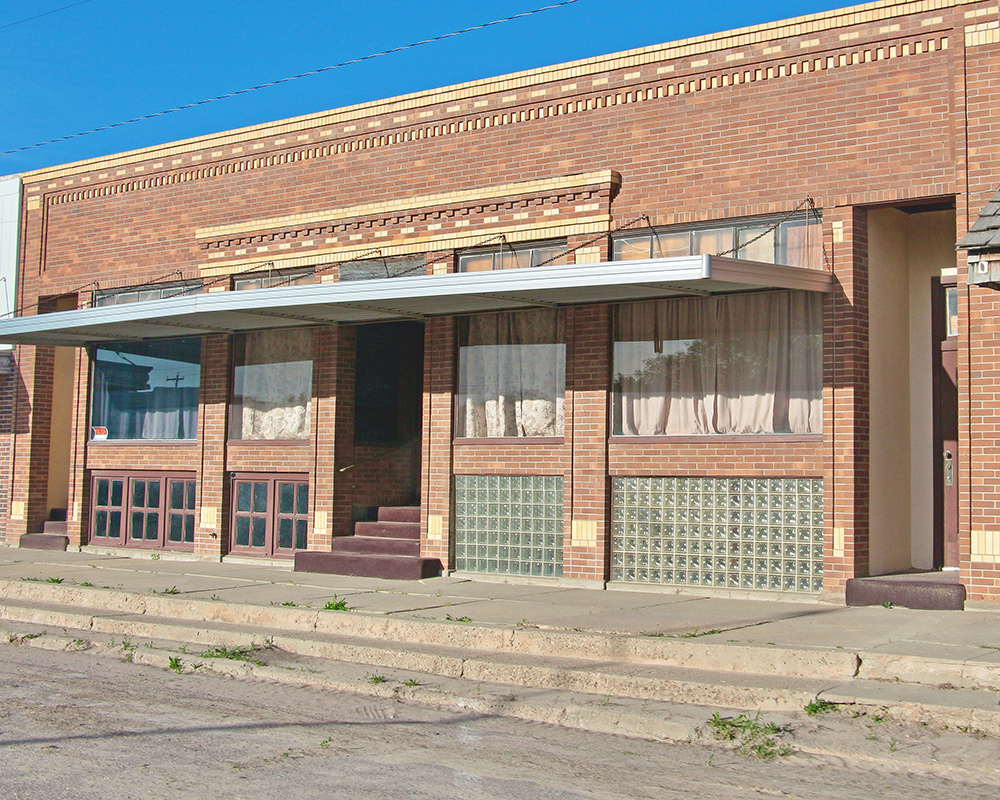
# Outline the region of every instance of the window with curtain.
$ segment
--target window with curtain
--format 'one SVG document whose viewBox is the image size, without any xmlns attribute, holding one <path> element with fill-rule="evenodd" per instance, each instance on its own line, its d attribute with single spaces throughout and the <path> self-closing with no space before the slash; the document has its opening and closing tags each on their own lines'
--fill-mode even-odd
<svg viewBox="0 0 1000 800">
<path fill-rule="evenodd" d="M 196 438 L 200 382 L 200 340 L 196 338 L 126 343 L 96 347 L 93 351 L 93 363 L 91 401 L 91 433 L 93 438 L 113 440 L 171 440 Z"/>
<path fill-rule="evenodd" d="M 310 427 L 310 404 L 312 393 L 313 350 L 314 334 L 311 328 L 299 328 L 258 331 L 237 336 L 234 342 L 233 396 L 231 405 L 230 438 L 246 440 L 287 440 L 308 438 Z"/>
<path fill-rule="evenodd" d="M 461 437 L 558 437 L 564 435 L 564 411 L 566 354 L 564 313 L 556 310 L 485 314 L 459 320 L 458 390 L 456 396 L 456 436 Z"/>
<path fill-rule="evenodd" d="M 768 292 L 623 304 L 616 309 L 613 377 L 613 434 L 631 436 L 726 434 L 822 434 L 822 297 L 808 292 Z"/>
</svg>

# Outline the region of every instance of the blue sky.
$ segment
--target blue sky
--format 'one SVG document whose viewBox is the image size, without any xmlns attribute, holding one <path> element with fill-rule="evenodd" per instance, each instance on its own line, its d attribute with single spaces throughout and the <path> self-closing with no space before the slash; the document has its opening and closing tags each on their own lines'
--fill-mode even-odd
<svg viewBox="0 0 1000 800">
<path fill-rule="evenodd" d="M 557 0 L 432 0 L 347 2 L 235 0 L 183 0 L 140 2 L 124 0 L 94 0 L 19 24 L 11 24 L 80 0 L 0 0 L 0 152 L 207 98 L 541 7 Z M 4 175 L 459 82 L 842 7 L 851 3 L 826 0 L 774 0 L 756 4 L 729 0 L 580 0 L 573 4 L 500 25 L 153 120 L 0 157 L 0 175 Z"/>
</svg>

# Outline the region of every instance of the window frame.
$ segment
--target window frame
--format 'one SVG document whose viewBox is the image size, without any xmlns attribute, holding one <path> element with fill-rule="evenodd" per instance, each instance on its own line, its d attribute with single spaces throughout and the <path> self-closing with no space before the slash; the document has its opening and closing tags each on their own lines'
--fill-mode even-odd
<svg viewBox="0 0 1000 800">
<path fill-rule="evenodd" d="M 243 291 L 276 287 L 315 284 L 316 275 L 314 267 L 266 270 L 232 276 L 230 287 L 231 291 Z M 256 286 L 239 285 L 258 281 L 260 285 Z"/>
<path fill-rule="evenodd" d="M 94 470 L 91 474 L 90 511 L 88 533 L 88 544 L 93 545 L 139 549 L 190 552 L 194 550 L 198 501 L 196 473 L 191 471 L 161 471 L 147 470 L 133 471 L 111 470 Z M 140 481 L 160 481 L 159 498 L 157 505 L 136 505 L 134 491 L 136 484 Z M 97 535 L 97 518 L 102 510 L 120 513 L 120 536 Z M 157 538 L 132 538 L 132 525 L 135 514 L 142 514 L 144 529 L 148 522 L 149 513 L 157 513 Z M 171 520 L 174 515 L 190 519 L 191 541 L 185 541 L 183 529 L 181 541 L 170 541 L 169 536 Z M 100 496 L 99 483 L 102 479 L 109 481 L 109 500 L 113 500 L 113 482 L 118 480 L 122 481 L 122 495 L 120 504 L 100 504 L 98 500 Z M 183 508 L 174 508 L 171 503 L 171 488 L 174 483 L 183 483 L 182 498 Z"/>
<path fill-rule="evenodd" d="M 103 307 L 136 303 L 167 298 L 187 294 L 201 293 L 204 289 L 204 281 L 199 278 L 165 283 L 155 283 L 147 285 L 136 285 L 121 287 L 117 289 L 95 290 L 93 294 L 92 307 Z M 135 295 L 134 299 L 122 299 Z M 151 295 L 145 297 L 141 295 Z"/>
<path fill-rule="evenodd" d="M 803 225 L 814 225 L 818 227 L 819 240 L 815 258 L 822 261 L 822 249 L 823 221 L 821 212 L 808 211 L 790 216 L 777 216 L 742 218 L 731 220 L 717 220 L 691 225 L 678 225 L 648 229 L 641 232 L 623 232 L 612 238 L 611 257 L 613 261 L 642 260 L 638 258 L 620 258 L 624 245 L 637 246 L 642 239 L 648 239 L 647 254 L 641 258 L 658 258 L 657 249 L 662 250 L 662 239 L 686 236 L 688 243 L 683 252 L 669 250 L 665 257 L 699 255 L 711 250 L 707 254 L 714 255 L 720 252 L 732 258 L 751 260 L 759 260 L 745 256 L 745 249 L 752 243 L 753 236 L 741 244 L 741 233 L 751 231 L 761 232 L 773 227 L 772 260 L 763 262 L 783 265 L 787 265 L 788 232 Z M 721 248 L 705 248 L 695 247 L 696 237 L 728 230 L 728 245 Z M 821 268 L 821 263 L 803 266 L 803 268 Z"/>
<path fill-rule="evenodd" d="M 94 418 L 95 410 L 95 392 L 97 388 L 96 374 L 99 363 L 114 363 L 98 361 L 97 354 L 99 350 L 109 351 L 120 345 L 133 343 L 123 342 L 106 342 L 89 346 L 87 350 L 89 365 L 89 378 L 87 396 L 87 447 L 94 444 L 133 445 L 139 444 L 172 445 L 192 445 L 198 442 L 202 409 L 202 378 L 204 354 L 202 336 L 191 336 L 167 339 L 151 340 L 145 344 L 158 345 L 164 343 L 179 341 L 197 342 L 198 354 L 197 370 L 198 374 L 198 387 L 198 397 L 194 408 L 193 431 L 191 436 L 167 438 L 140 437 L 136 438 L 95 438 L 94 428 L 107 427 L 108 419 L 102 420 L 103 425 L 97 425 Z M 159 356 L 143 356 L 147 358 L 159 358 Z M 177 359 L 161 359 L 167 361 Z"/>
<path fill-rule="evenodd" d="M 570 265 L 567 240 L 563 239 L 554 239 L 519 243 L 511 243 L 503 242 L 498 246 L 471 249 L 456 254 L 456 272 L 482 272 L 502 269 L 533 268 L 540 266 Z M 485 259 L 491 257 L 491 266 L 487 269 L 465 269 L 464 261 L 475 259 Z M 504 260 L 528 253 L 528 264 L 522 267 L 518 265 L 504 266 Z M 555 249 L 562 251 L 554 257 L 549 253 L 547 258 L 542 255 L 536 258 L 540 251 Z"/>
<path fill-rule="evenodd" d="M 295 553 L 308 550 L 309 541 L 312 537 L 309 477 L 308 473 L 283 473 L 231 472 L 230 477 L 229 554 L 269 558 L 293 558 Z M 253 495 L 257 489 L 251 488 L 251 509 L 239 509 L 239 484 L 267 485 L 265 508 L 259 512 L 253 508 Z M 293 512 L 282 512 L 278 503 L 280 486 L 293 485 Z M 290 519 L 292 523 L 292 548 L 280 547 L 280 523 L 281 519 Z M 264 545 L 253 546 L 253 518 L 264 519 Z M 249 518 L 246 545 L 238 544 L 238 518 Z M 303 547 L 298 547 L 298 522 L 303 522 L 305 527 Z M 297 508 L 302 487 L 305 491 L 306 510 L 302 513 Z"/>
</svg>

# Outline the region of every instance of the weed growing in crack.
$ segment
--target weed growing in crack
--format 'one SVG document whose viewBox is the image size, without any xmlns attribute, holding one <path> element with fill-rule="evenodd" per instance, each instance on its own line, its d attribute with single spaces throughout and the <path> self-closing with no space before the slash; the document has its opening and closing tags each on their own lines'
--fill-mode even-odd
<svg viewBox="0 0 1000 800">
<path fill-rule="evenodd" d="M 281 602 L 281 606 L 286 607 L 297 607 L 297 604 L 293 601 L 287 601 L 282 603 Z"/>
<path fill-rule="evenodd" d="M 351 609 L 345 598 L 340 598 L 335 594 L 331 600 L 327 601 L 324 607 L 324 610 L 339 611 L 350 611 Z"/>
<path fill-rule="evenodd" d="M 165 595 L 176 595 L 180 593 L 180 592 L 176 586 L 171 587 L 163 590 L 158 593 Z"/>
<path fill-rule="evenodd" d="M 182 661 L 180 657 L 176 656 L 170 656 L 169 659 L 169 670 L 179 673 L 183 671 Z"/>
<path fill-rule="evenodd" d="M 384 676 L 376 673 L 367 673 L 365 678 L 370 684 L 377 685 L 387 683 L 388 679 Z"/>
<path fill-rule="evenodd" d="M 468 622 L 472 622 L 471 617 L 467 616 L 455 617 L 447 613 L 445 617 L 447 621 Z"/>
<path fill-rule="evenodd" d="M 735 743 L 739 752 L 746 756 L 763 760 L 769 760 L 790 755 L 793 751 L 789 747 L 780 745 L 777 738 L 780 734 L 789 732 L 790 729 L 772 722 L 761 722 L 758 715 L 752 718 L 742 714 L 736 717 L 722 717 L 717 711 L 708 722 L 715 738 L 721 741 L 729 741 Z"/>
<path fill-rule="evenodd" d="M 45 583 L 55 584 L 59 584 L 63 583 L 65 579 L 62 577 L 51 577 L 51 576 L 45 579 Z"/>
<path fill-rule="evenodd" d="M 402 685 L 409 687 L 417 687 L 422 685 L 418 680 L 410 678 L 412 679 L 403 680 Z"/>
<path fill-rule="evenodd" d="M 266 649 L 270 649 L 269 646 L 250 645 L 252 646 L 232 647 L 220 646 L 206 650 L 200 653 L 199 657 L 205 658 L 222 659 L 246 662 L 256 666 L 264 666 L 264 662 L 254 657 L 254 654 Z"/>
<path fill-rule="evenodd" d="M 838 710 L 837 704 L 818 697 L 810 701 L 804 708 L 807 715 L 811 717 L 825 713 L 834 712 Z"/>
</svg>

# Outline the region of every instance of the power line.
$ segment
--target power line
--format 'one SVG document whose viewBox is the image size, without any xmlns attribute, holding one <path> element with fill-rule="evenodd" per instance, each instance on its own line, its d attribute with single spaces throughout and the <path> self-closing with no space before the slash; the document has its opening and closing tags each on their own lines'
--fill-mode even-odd
<svg viewBox="0 0 1000 800">
<path fill-rule="evenodd" d="M 78 0 L 80 1 L 50 11 L 12 22 L 0 25 L 0 30 L 8 28 L 34 20 L 72 8 L 91 2 L 93 0 Z"/>
<path fill-rule="evenodd" d="M 579 2 L 581 0 L 564 0 L 556 3 L 485 23 L 479 24 L 364 56 L 337 63 L 332 65 L 209 98 L 92 129 L 0 152 L 0 156 L 4 156 L 105 131 L 201 106 L 221 100 L 227 99 L 314 75 L 396 53 L 526 17 Z"/>
</svg>

